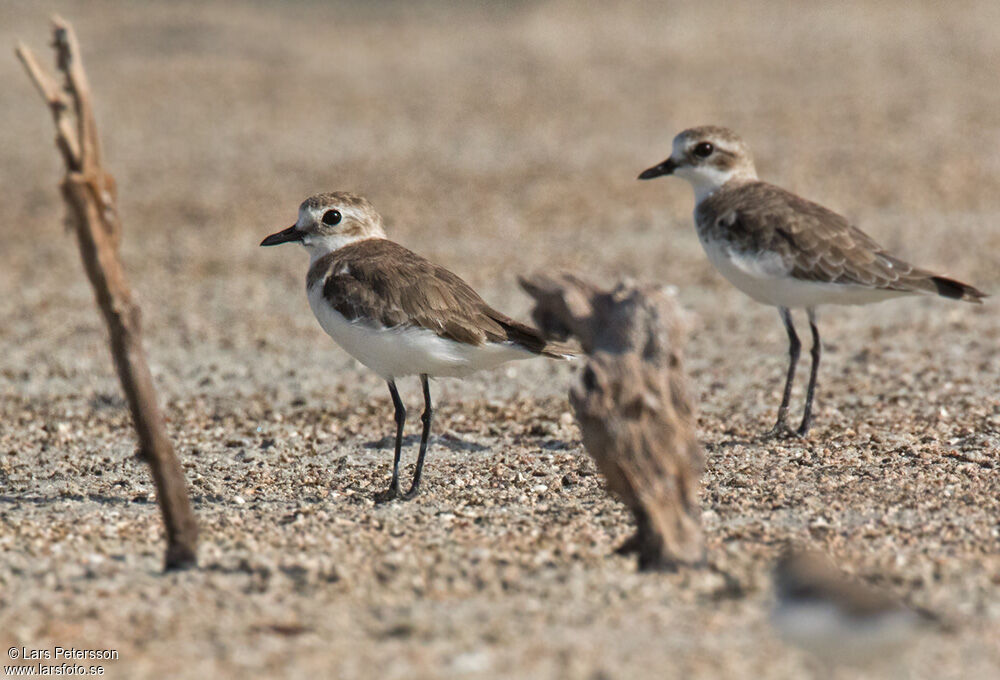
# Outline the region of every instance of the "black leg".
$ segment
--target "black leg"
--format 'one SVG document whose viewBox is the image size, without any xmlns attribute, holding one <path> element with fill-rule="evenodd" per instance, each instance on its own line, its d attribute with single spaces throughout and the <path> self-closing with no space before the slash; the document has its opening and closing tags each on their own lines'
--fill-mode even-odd
<svg viewBox="0 0 1000 680">
<path fill-rule="evenodd" d="M 808 385 L 803 418 L 797 432 L 798 434 L 803 436 L 807 433 L 811 423 L 812 413 L 812 406 L 817 379 L 818 371 L 821 355 L 821 341 L 816 321 L 814 308 L 807 309 L 812 336 L 813 345 L 812 343 L 811 354 L 812 362 L 809 382 Z"/>
<path fill-rule="evenodd" d="M 425 409 L 421 416 L 423 428 L 422 432 L 420 446 L 415 470 L 410 488 L 404 497 L 407 500 L 414 497 L 418 491 L 424 462 L 427 449 L 433 414 L 432 403 L 429 388 L 429 380 L 427 374 L 420 374 L 423 391 Z"/>
<path fill-rule="evenodd" d="M 377 495 L 375 500 L 380 503 L 392 500 L 399 497 L 399 469 L 404 427 L 406 416 L 406 410 L 399 396 L 397 389 L 393 380 L 387 381 L 395 412 L 396 431 L 393 469 L 390 487 L 385 491 Z"/>
<path fill-rule="evenodd" d="M 777 420 L 773 428 L 765 436 L 781 436 L 789 434 L 789 429 L 786 424 L 786 419 L 798 360 L 800 356 L 801 344 L 794 327 L 789 308 L 781 307 L 779 312 L 786 329 L 789 341 L 789 365 L 782 400 L 779 408 Z"/>
</svg>

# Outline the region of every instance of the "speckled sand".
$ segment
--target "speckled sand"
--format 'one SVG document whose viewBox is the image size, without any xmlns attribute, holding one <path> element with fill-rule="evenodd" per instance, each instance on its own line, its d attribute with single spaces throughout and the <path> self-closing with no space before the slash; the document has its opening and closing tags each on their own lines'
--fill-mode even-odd
<svg viewBox="0 0 1000 680">
<path fill-rule="evenodd" d="M 479 3 L 452 11 L 432 3 L 350 4 L 0 3 L 0 84 L 0 245 L 0 646 L 115 648 L 121 657 L 104 665 L 108 677 L 567 678 L 803 678 L 811 673 L 808 659 L 778 642 L 767 625 L 770 563 L 786 538 L 810 539 L 846 569 L 953 620 L 956 632 L 924 639 L 904 661 L 914 678 L 1000 678 L 1000 317 L 995 300 L 981 307 L 923 298 L 821 312 L 826 345 L 814 430 L 806 442 L 735 444 L 770 426 L 780 396 L 787 346 L 777 314 L 742 297 L 710 269 L 691 226 L 691 191 L 679 181 L 636 182 L 637 173 L 667 156 L 673 133 L 692 124 L 721 123 L 741 131 L 755 151 L 761 175 L 844 212 L 899 255 L 1000 292 L 1000 5 L 985 0 L 957 5 L 851 2 L 805 9 L 798 3 L 516 4 L 501 11 Z M 736 579 L 732 588 L 714 573 L 642 574 L 611 550 L 632 531 L 629 515 L 604 493 L 565 402 L 573 368 L 531 361 L 463 382 L 435 383 L 438 418 L 421 498 L 374 508 L 371 498 L 389 479 L 391 410 L 385 386 L 338 350 L 319 329 L 304 299 L 305 254 L 296 248 L 259 249 L 260 238 L 291 223 L 302 197 L 331 188 L 361 191 L 384 213 L 391 236 L 465 276 L 489 301 L 523 319 L 529 309 L 515 276 L 541 267 L 574 269 L 603 282 L 625 275 L 674 285 L 693 322 L 686 355 L 708 457 L 702 498 L 709 559 Z M 63 229 L 50 119 L 10 52 L 15 36 L 44 51 L 49 4 L 75 22 L 84 48 L 108 159 L 119 183 L 128 270 L 145 312 L 148 352 L 203 529 L 200 570 L 161 576 L 162 530 L 147 471 L 133 457 L 134 441 L 75 245 Z M 407 462 L 415 457 L 420 391 L 412 380 L 401 386 L 411 411 Z"/>
</svg>

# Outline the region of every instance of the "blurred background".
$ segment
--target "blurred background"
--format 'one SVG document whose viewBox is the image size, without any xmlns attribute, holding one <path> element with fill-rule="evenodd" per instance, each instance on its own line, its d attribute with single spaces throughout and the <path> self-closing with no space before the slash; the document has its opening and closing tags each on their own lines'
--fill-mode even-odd
<svg viewBox="0 0 1000 680">
<path fill-rule="evenodd" d="M 999 7 L 992 1 L 940 8 L 934 3 L 764 3 L 735 7 L 725 3 L 250 3 L 4 3 L 1 33 L 9 46 L 18 38 L 40 48 L 48 38 L 47 16 L 57 10 L 75 22 L 83 43 L 109 164 L 120 187 L 127 261 L 150 312 L 151 342 L 199 344 L 200 351 L 272 338 L 270 329 L 301 328 L 308 346 L 321 339 L 302 294 L 302 254 L 258 251 L 259 238 L 294 221 L 298 203 L 312 192 L 347 189 L 367 195 L 385 216 L 391 236 L 463 274 L 493 302 L 511 304 L 516 274 L 542 267 L 582 268 L 604 278 L 626 274 L 678 285 L 687 301 L 708 290 L 715 306 L 745 301 L 708 267 L 690 224 L 691 190 L 678 180 L 638 184 L 636 174 L 669 154 L 673 134 L 695 124 L 718 123 L 740 131 L 754 151 L 761 176 L 843 212 L 901 255 L 988 288 L 998 278 L 995 212 L 1000 204 L 1000 90 L 994 86 L 1000 58 Z M 6 296 L 3 318 L 26 323 L 10 341 L 41 337 L 26 319 L 38 316 L 39 304 L 80 314 L 80 322 L 91 325 L 90 291 L 75 269 L 77 258 L 58 227 L 63 211 L 55 185 L 60 161 L 50 147 L 51 122 L 14 59 L 0 65 L 7 95 L 0 132 L 3 184 L 10 188 L 2 207 L 4 277 L 19 296 Z M 79 350 L 45 337 L 45 353 L 61 345 L 76 366 Z M 954 308 L 935 302 L 931 309 L 946 314 Z"/>
<path fill-rule="evenodd" d="M 945 608 L 971 623 L 964 633 L 921 649 L 916 677 L 986 677 L 1000 667 L 1000 487 L 998 481 L 1000 326 L 994 302 L 978 308 L 925 298 L 821 313 L 826 346 L 812 440 L 767 448 L 720 443 L 771 424 L 784 374 L 785 335 L 775 311 L 747 301 L 710 268 L 693 231 L 691 189 L 678 179 L 637 183 L 636 174 L 667 157 L 674 134 L 696 124 L 720 124 L 738 130 L 754 152 L 760 176 L 842 212 L 899 256 L 995 293 L 1000 287 L 1000 5 L 996 2 L 397 2 L 21 2 L 1 1 L 0 118 L 0 461 L 0 518 L 9 525 L 0 609 L 10 640 L 98 642 L 109 634 L 129 652 L 115 669 L 130 675 L 267 672 L 286 675 L 335 667 L 341 677 L 494 677 L 801 677 L 807 663 L 775 644 L 763 626 L 768 594 L 765 571 L 778 539 L 808 535 L 857 572 L 888 580 L 917 601 Z M 442 492 L 400 509 L 375 509 L 334 490 L 381 488 L 390 457 L 377 446 L 391 423 L 384 385 L 334 346 L 316 324 L 303 294 L 307 257 L 297 248 L 260 250 L 261 238 L 293 223 L 301 199 L 329 189 L 364 193 L 384 215 L 390 237 L 461 274 L 494 305 L 524 319 L 529 305 L 516 276 L 538 269 L 572 269 L 607 283 L 623 275 L 673 285 L 693 318 L 687 354 L 709 455 L 704 501 L 710 550 L 743 577 L 744 596 L 726 600 L 710 577 L 637 577 L 626 560 L 604 557 L 627 532 L 627 516 L 602 494 L 564 402 L 572 368 L 531 362 L 439 387 L 440 436 L 429 460 L 428 481 Z M 54 11 L 72 21 L 81 41 L 109 169 L 118 181 L 126 266 L 145 314 L 146 344 L 207 532 L 204 560 L 219 572 L 159 581 L 156 506 L 127 502 L 150 493 L 145 471 L 130 459 L 132 444 L 100 321 L 71 234 L 64 230 L 51 118 L 11 52 L 20 39 L 51 65 L 48 17 Z M 240 563 L 305 554 L 305 587 L 288 577 L 249 597 L 257 571 Z M 483 506 L 479 493 L 499 505 L 455 534 L 463 506 Z M 525 490 L 556 487 L 568 468 L 584 480 L 560 497 Z M 318 580 L 317 553 L 338 566 L 338 586 Z M 80 580 L 89 568 L 107 595 L 104 606 Z M 306 631 L 285 636 L 266 627 L 293 620 Z M 177 591 L 192 600 L 167 604 L 158 599 Z M 418 389 L 408 384 L 403 393 L 417 410 Z"/>
</svg>

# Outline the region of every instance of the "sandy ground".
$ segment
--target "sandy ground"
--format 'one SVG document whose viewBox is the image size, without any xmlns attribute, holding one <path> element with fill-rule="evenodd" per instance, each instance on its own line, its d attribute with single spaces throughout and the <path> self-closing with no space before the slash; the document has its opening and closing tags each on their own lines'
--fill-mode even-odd
<svg viewBox="0 0 1000 680">
<path fill-rule="evenodd" d="M 116 649 L 120 658 L 102 666 L 110 677 L 567 678 L 802 678 L 813 673 L 808 658 L 778 641 L 767 624 L 770 565 L 783 541 L 802 538 L 827 551 L 847 570 L 951 619 L 956 631 L 929 637 L 903 657 L 903 678 L 1000 678 L 1000 317 L 993 302 L 978 308 L 929 298 L 823 311 L 825 347 L 815 428 L 807 442 L 736 444 L 772 421 L 783 379 L 785 339 L 775 312 L 744 299 L 709 268 L 691 226 L 691 191 L 679 181 L 635 182 L 636 173 L 666 157 L 673 134 L 688 125 L 715 122 L 741 130 L 754 150 L 763 176 L 837 208 L 907 258 L 998 292 L 1000 239 L 1000 5 L 986 1 L 957 3 L 719 4 L 517 3 L 493 5 L 272 3 L 218 4 L 1 3 L 0 114 L 0 509 L 0 647 Z M 529 307 L 515 276 L 543 267 L 576 269 L 605 282 L 625 274 L 676 286 L 694 324 L 686 353 L 708 458 L 702 497 L 709 558 L 737 581 L 731 588 L 712 572 L 638 575 L 631 560 L 609 554 L 631 530 L 628 514 L 604 492 L 565 402 L 573 368 L 534 361 L 434 388 L 440 409 L 422 496 L 414 502 L 375 507 L 370 498 L 388 481 L 391 410 L 384 385 L 329 342 L 310 314 L 303 291 L 306 257 L 294 248 L 260 250 L 260 238 L 291 223 L 302 197 L 332 188 L 362 191 L 384 212 L 391 236 L 462 274 L 498 307 L 524 317 Z M 148 351 L 203 528 L 200 571 L 161 575 L 162 529 L 147 472 L 133 457 L 134 441 L 75 247 L 63 228 L 50 120 L 9 51 L 18 37 L 43 50 L 50 4 L 76 23 L 84 47 L 111 169 L 119 180 L 129 274 L 145 310 Z M 412 413 L 419 413 L 419 390 L 412 380 L 402 387 Z M 413 460 L 418 421 L 413 417 L 407 460 Z"/>
</svg>

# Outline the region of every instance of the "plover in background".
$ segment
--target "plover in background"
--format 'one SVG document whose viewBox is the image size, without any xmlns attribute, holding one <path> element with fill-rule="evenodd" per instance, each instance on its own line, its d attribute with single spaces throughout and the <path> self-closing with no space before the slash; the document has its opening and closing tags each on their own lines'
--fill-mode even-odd
<svg viewBox="0 0 1000 680">
<path fill-rule="evenodd" d="M 775 600 L 771 615 L 772 624 L 783 640 L 808 652 L 829 669 L 839 665 L 860 666 L 881 665 L 899 668 L 902 664 L 902 655 L 919 633 L 942 628 L 935 615 L 925 611 L 912 609 L 887 593 L 851 579 L 839 570 L 820 552 L 789 546 L 777 562 L 773 573 Z"/>
<path fill-rule="evenodd" d="M 309 304 L 321 326 L 345 351 L 386 380 L 395 410 L 396 434 L 391 486 L 376 500 L 409 499 L 418 492 L 433 414 L 428 380 L 432 377 L 460 377 L 510 361 L 540 356 L 562 359 L 571 357 L 574 351 L 562 345 L 547 342 L 536 329 L 514 320 L 490 307 L 470 286 L 453 273 L 386 238 L 381 217 L 366 199 L 344 191 L 311 196 L 300 205 L 297 223 L 262 240 L 262 247 L 292 242 L 302 243 L 311 256 L 306 285 Z M 424 399 L 423 426 L 417 462 L 409 491 L 400 495 L 399 468 L 406 411 L 397 391 L 395 379 L 411 375 L 420 375 Z"/>
<path fill-rule="evenodd" d="M 687 180 L 694 189 L 696 205 L 694 215 L 698 236 L 710 261 L 728 281 L 755 300 L 778 308 L 790 341 L 790 361 L 778 417 L 769 435 L 794 434 L 785 423 L 801 345 L 789 310 L 796 308 L 806 309 L 812 334 L 812 363 L 802 421 L 794 433 L 805 435 L 809 429 L 821 349 L 815 309 L 822 304 L 864 304 L 906 295 L 927 294 L 978 303 L 986 294 L 971 286 L 913 266 L 885 251 L 879 244 L 840 215 L 778 187 L 759 180 L 749 149 L 739 136 L 724 127 L 707 126 L 688 129 L 674 137 L 671 157 L 638 175 L 643 180 L 672 174 Z"/>
</svg>

